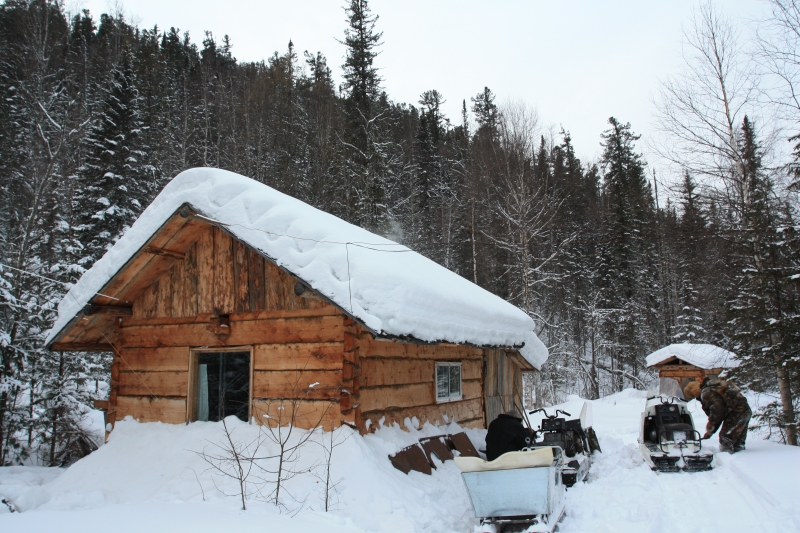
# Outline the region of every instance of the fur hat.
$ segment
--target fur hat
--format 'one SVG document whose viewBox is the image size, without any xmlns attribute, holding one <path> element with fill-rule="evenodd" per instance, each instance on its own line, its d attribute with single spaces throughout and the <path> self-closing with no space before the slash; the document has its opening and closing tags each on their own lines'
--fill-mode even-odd
<svg viewBox="0 0 800 533">
<path fill-rule="evenodd" d="M 696 381 L 691 381 L 684 389 L 684 395 L 687 400 L 699 397 L 701 391 L 701 387 L 700 383 Z"/>
</svg>

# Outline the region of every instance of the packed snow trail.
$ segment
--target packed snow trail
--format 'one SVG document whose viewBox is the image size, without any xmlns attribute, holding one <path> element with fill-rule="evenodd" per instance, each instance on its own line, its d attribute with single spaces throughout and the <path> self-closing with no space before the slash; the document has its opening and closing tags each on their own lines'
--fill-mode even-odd
<svg viewBox="0 0 800 533">
<path fill-rule="evenodd" d="M 717 453 L 713 471 L 693 473 L 655 473 L 646 465 L 639 451 L 637 442 L 639 417 L 644 403 L 645 393 L 629 390 L 622 393 L 593 402 L 595 426 L 604 453 L 596 454 L 589 483 L 577 485 L 567 492 L 567 515 L 560 528 L 561 533 L 584 532 L 725 532 L 737 531 L 760 532 L 800 532 L 800 520 L 795 501 L 800 494 L 800 450 L 760 440 L 756 435 L 748 435 L 747 451 L 734 455 Z M 688 403 L 697 428 L 703 430 L 707 419 L 696 400 Z M 718 442 L 714 436 L 710 441 L 703 444 L 718 452 Z M 562 405 L 568 411 L 577 408 L 581 402 L 575 401 Z"/>
<path fill-rule="evenodd" d="M 222 495 L 203 471 L 202 461 L 188 451 L 220 437 L 218 423 L 197 423 L 186 426 L 125 422 L 118 424 L 110 443 L 65 471 L 32 467 L 0 468 L 0 495 L 17 503 L 23 512 L 10 514 L 0 505 L 0 531 L 6 533 L 39 531 L 80 532 L 111 525 L 117 533 L 190 531 L 200 533 L 234 530 L 244 532 L 355 532 L 408 533 L 412 532 L 471 533 L 477 524 L 457 468 L 452 461 L 440 464 L 431 477 L 414 472 L 407 476 L 394 469 L 385 457 L 421 437 L 458 429 L 426 426 L 420 431 L 406 432 L 397 427 L 383 428 L 368 437 L 351 436 L 334 454 L 334 478 L 342 480 L 334 513 L 320 512 L 316 479 L 293 480 L 292 490 L 309 493 L 306 508 L 293 517 L 278 512 L 273 505 L 254 498 L 243 512 L 236 499 Z M 718 454 L 713 471 L 696 473 L 653 473 L 644 463 L 637 446 L 639 418 L 646 398 L 644 392 L 629 390 L 593 402 L 594 424 L 604 453 L 595 455 L 589 483 L 580 483 L 566 492 L 567 515 L 559 527 L 562 533 L 625 532 L 648 533 L 800 532 L 800 511 L 796 503 L 800 490 L 800 449 L 763 441 L 749 434 L 747 450 L 736 455 Z M 697 426 L 704 427 L 706 419 L 696 400 L 689 403 Z M 574 398 L 559 407 L 577 416 L 584 401 Z M 236 430 L 243 439 L 257 429 L 242 422 Z M 483 448 L 483 431 L 467 430 L 475 444 Z M 321 458 L 319 447 L 309 447 L 306 459 L 312 462 Z M 707 445 L 716 451 L 718 445 L 714 437 Z M 192 470 L 198 472 L 204 494 Z"/>
</svg>

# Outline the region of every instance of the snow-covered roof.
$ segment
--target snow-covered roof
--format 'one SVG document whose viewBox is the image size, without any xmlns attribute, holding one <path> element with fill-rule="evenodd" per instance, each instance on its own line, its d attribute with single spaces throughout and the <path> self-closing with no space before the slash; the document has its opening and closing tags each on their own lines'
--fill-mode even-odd
<svg viewBox="0 0 800 533">
<path fill-rule="evenodd" d="M 739 361 L 734 353 L 728 351 L 716 346 L 708 344 L 701 344 L 679 343 L 667 346 L 652 353 L 646 357 L 646 362 L 648 367 L 654 366 L 667 361 L 672 358 L 676 358 L 703 369 L 726 368 L 734 368 L 739 365 Z"/>
<path fill-rule="evenodd" d="M 203 217 L 222 223 L 231 234 L 266 255 L 379 335 L 409 337 L 428 342 L 467 343 L 482 346 L 521 346 L 520 353 L 535 368 L 541 368 L 548 356 L 547 349 L 534 332 L 534 321 L 522 310 L 406 247 L 367 231 L 246 177 L 220 169 L 196 168 L 181 173 L 170 182 L 119 241 L 75 284 L 59 305 L 59 315 L 45 342 L 50 343 L 87 304 L 182 205 L 186 204 Z"/>
</svg>

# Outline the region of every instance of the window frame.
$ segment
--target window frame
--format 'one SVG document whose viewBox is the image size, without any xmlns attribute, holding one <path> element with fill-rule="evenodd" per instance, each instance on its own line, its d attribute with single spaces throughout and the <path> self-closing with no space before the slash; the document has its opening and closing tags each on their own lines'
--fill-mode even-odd
<svg viewBox="0 0 800 533">
<path fill-rule="evenodd" d="M 463 400 L 463 368 L 462 361 L 437 361 L 435 364 L 434 387 L 434 392 L 437 404 L 446 403 Z M 459 370 L 459 384 L 457 396 L 450 394 L 445 398 L 439 398 L 439 368 L 448 368 L 448 391 L 450 388 L 450 375 L 449 368 L 458 366 Z"/>
<path fill-rule="evenodd" d="M 187 395 L 186 423 L 188 424 L 196 421 L 197 412 L 197 386 L 198 372 L 199 354 L 205 352 L 249 352 L 250 356 L 249 377 L 249 394 L 248 417 L 248 423 L 252 423 L 253 411 L 254 347 L 251 345 L 243 346 L 205 347 L 190 349 L 189 374 L 189 379 Z"/>
</svg>

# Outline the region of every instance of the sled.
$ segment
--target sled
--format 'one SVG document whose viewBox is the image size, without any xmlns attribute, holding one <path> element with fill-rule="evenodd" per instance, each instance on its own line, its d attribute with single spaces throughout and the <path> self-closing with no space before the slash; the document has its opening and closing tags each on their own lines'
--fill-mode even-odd
<svg viewBox="0 0 800 533">
<path fill-rule="evenodd" d="M 518 452 L 509 452 L 490 462 L 476 457 L 456 457 L 455 461 L 460 470 L 476 516 L 481 520 L 481 526 L 491 532 L 490 525 L 498 533 L 508 533 L 512 531 L 553 532 L 564 515 L 564 485 L 562 481 L 562 471 L 564 467 L 564 455 L 561 448 L 556 446 L 547 446 Z"/>
<path fill-rule="evenodd" d="M 714 457 L 712 452 L 702 447 L 701 434 L 695 429 L 692 417 L 681 392 L 675 381 L 669 378 L 662 378 L 659 390 L 665 392 L 648 397 L 641 417 L 639 443 L 641 452 L 645 460 L 652 470 L 660 472 L 695 472 L 711 470 Z"/>
</svg>

